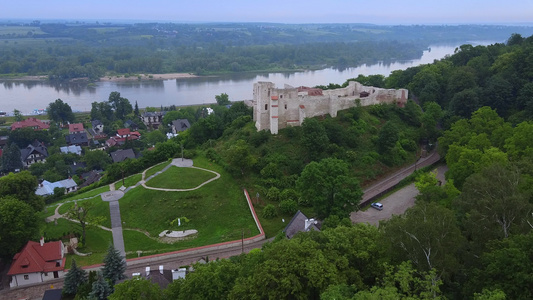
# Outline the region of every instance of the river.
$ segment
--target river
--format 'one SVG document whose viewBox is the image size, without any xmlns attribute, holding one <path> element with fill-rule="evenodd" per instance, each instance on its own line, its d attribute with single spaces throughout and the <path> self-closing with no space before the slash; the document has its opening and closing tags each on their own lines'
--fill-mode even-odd
<svg viewBox="0 0 533 300">
<path fill-rule="evenodd" d="M 14 109 L 18 109 L 24 114 L 28 114 L 37 109 L 43 109 L 51 102 L 57 99 L 61 99 L 70 105 L 74 111 L 89 111 L 93 102 L 106 101 L 110 93 L 114 91 L 120 92 L 122 97 L 128 98 L 133 105 L 137 100 L 139 107 L 155 107 L 175 105 L 177 106 L 214 103 L 216 94 L 227 93 L 231 101 L 252 99 L 253 83 L 260 81 L 271 81 L 281 88 L 286 84 L 294 86 L 307 86 L 326 85 L 330 83 L 342 84 L 346 79 L 356 77 L 360 74 L 367 75 L 379 74 L 387 76 L 394 70 L 403 70 L 413 66 L 430 63 L 453 53 L 457 46 L 432 46 L 424 52 L 421 58 L 412 61 L 396 62 L 388 64 L 382 63 L 355 67 L 342 70 L 331 68 L 312 71 L 273 73 L 242 73 L 211 77 L 185 78 L 181 79 L 125 82 L 98 82 L 91 86 L 86 83 L 58 83 L 54 84 L 42 81 L 24 81 L 0 80 L 0 111 L 11 113 Z M 479 44 L 491 44 L 489 42 Z"/>
</svg>

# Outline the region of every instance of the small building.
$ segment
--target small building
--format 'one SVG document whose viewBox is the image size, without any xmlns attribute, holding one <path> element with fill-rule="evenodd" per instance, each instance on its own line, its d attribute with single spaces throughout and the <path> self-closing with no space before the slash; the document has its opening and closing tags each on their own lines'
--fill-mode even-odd
<svg viewBox="0 0 533 300">
<path fill-rule="evenodd" d="M 186 119 L 178 119 L 173 121 L 172 120 L 171 129 L 173 134 L 178 134 L 176 133 L 182 132 L 190 128 L 191 126 L 188 120 Z"/>
<path fill-rule="evenodd" d="M 44 243 L 44 238 L 41 238 L 40 242 L 29 241 L 22 250 L 13 257 L 13 261 L 7 275 L 10 275 L 10 288 L 43 282 L 63 277 L 65 264 L 65 248 L 62 242 L 58 241 Z"/>
<path fill-rule="evenodd" d="M 62 289 L 49 289 L 51 290 L 47 290 L 44 292 L 42 300 L 61 300 L 62 298 Z"/>
<path fill-rule="evenodd" d="M 69 134 L 84 133 L 85 131 L 84 127 L 82 123 L 75 123 L 73 124 L 69 124 Z"/>
<path fill-rule="evenodd" d="M 88 137 L 86 132 L 81 132 L 83 133 L 75 133 L 65 136 L 67 144 L 70 146 L 70 145 L 87 146 L 89 145 L 89 142 Z"/>
<path fill-rule="evenodd" d="M 166 289 L 169 284 L 176 280 L 181 278 L 185 278 L 187 272 L 187 268 L 183 268 L 172 270 L 168 269 L 170 270 L 164 269 L 164 265 L 160 265 L 158 270 L 152 270 L 149 266 L 145 268 L 145 273 L 132 273 L 132 279 L 139 278 L 144 278 L 154 283 L 158 284 L 161 289 Z"/>
<path fill-rule="evenodd" d="M 137 131 L 139 128 L 139 127 L 136 123 L 131 120 L 128 120 L 124 122 L 124 127 L 127 128 L 128 128 L 133 131 Z"/>
<path fill-rule="evenodd" d="M 106 141 L 106 146 L 111 147 L 117 145 L 123 145 L 127 140 L 132 141 L 140 139 L 141 136 L 139 132 L 135 131 L 132 131 L 128 128 L 117 129 L 117 133 L 116 135 L 111 137 Z"/>
<path fill-rule="evenodd" d="M 307 232 L 311 230 L 320 231 L 320 230 L 317 226 L 318 222 L 314 219 L 308 219 L 299 209 L 289 223 L 283 231 L 288 239 L 290 239 L 296 234 L 300 232 Z"/>
<path fill-rule="evenodd" d="M 92 129 L 97 133 L 103 133 L 104 128 L 104 124 L 99 120 L 93 120 L 91 121 Z"/>
<path fill-rule="evenodd" d="M 72 153 L 74 153 L 78 155 L 81 155 L 82 151 L 81 147 L 77 145 L 73 145 L 69 146 L 66 146 L 60 147 L 60 151 L 65 154 Z"/>
<path fill-rule="evenodd" d="M 27 119 L 22 121 L 18 121 L 12 124 L 11 126 L 11 130 L 14 130 L 28 127 L 33 129 L 36 131 L 41 130 L 45 130 L 49 129 L 50 125 L 38 119 L 34 118 L 29 118 Z"/>
<path fill-rule="evenodd" d="M 34 142 L 30 144 L 25 148 L 21 150 L 21 159 L 23 167 L 26 168 L 35 163 L 40 162 L 45 162 L 48 155 L 46 146 L 41 142 L 34 140 Z"/>
<path fill-rule="evenodd" d="M 135 154 L 133 150 L 134 149 L 126 149 L 124 150 L 119 150 L 111 153 L 111 156 L 114 163 L 120 162 L 125 160 L 128 159 L 133 159 L 135 158 Z"/>
<path fill-rule="evenodd" d="M 148 127 L 152 127 L 150 128 L 156 129 L 159 127 L 166 112 L 162 111 L 164 112 L 158 111 L 160 112 L 146 112 L 141 115 L 141 119 L 144 124 Z"/>
<path fill-rule="evenodd" d="M 85 180 L 82 184 L 80 184 L 78 188 L 80 189 L 84 187 L 88 186 L 100 180 L 102 176 L 101 176 L 100 172 L 99 172 L 95 170 L 90 170 L 92 171 L 84 173 L 80 176 Z"/>
<path fill-rule="evenodd" d="M 65 189 L 65 193 L 69 193 L 77 190 L 77 185 L 75 181 L 71 178 L 70 178 L 59 181 L 53 183 L 45 180 L 40 183 L 35 193 L 36 194 L 42 196 L 54 195 L 54 190 L 56 187 L 59 188 L 63 188 Z"/>
</svg>

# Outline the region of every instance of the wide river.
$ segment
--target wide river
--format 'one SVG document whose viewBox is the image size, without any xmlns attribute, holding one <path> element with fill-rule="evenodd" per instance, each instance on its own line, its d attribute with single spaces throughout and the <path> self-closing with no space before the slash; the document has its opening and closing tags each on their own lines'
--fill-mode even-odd
<svg viewBox="0 0 533 300">
<path fill-rule="evenodd" d="M 430 63 L 453 53 L 457 46 L 431 46 L 429 50 L 425 51 L 420 59 L 386 64 L 382 63 L 367 65 L 341 70 L 330 68 L 313 71 L 273 73 L 242 73 L 211 77 L 185 78 L 181 79 L 126 82 L 98 82 L 93 86 L 89 86 L 85 83 L 69 83 L 53 84 L 42 81 L 12 81 L 6 80 L 0 81 L 0 111 L 11 113 L 15 108 L 26 114 L 38 109 L 42 109 L 58 98 L 69 104 L 74 111 L 89 111 L 93 102 L 106 101 L 110 93 L 114 91 L 120 92 L 122 97 L 128 98 L 133 105 L 137 100 L 139 107 L 155 107 L 175 105 L 180 106 L 185 105 L 215 103 L 215 95 L 227 93 L 231 101 L 252 99 L 253 89 L 253 83 L 260 81 L 269 81 L 282 88 L 286 84 L 294 86 L 307 86 L 326 85 L 330 83 L 341 84 L 350 78 L 356 77 L 360 74 L 366 75 L 381 74 L 387 76 L 394 70 L 403 70 L 413 66 Z M 487 42 L 479 44 L 491 44 Z"/>
</svg>

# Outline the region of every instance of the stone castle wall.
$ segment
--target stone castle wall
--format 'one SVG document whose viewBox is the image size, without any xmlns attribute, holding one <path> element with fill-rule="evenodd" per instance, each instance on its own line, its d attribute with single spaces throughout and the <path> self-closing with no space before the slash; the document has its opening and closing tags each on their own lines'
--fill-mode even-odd
<svg viewBox="0 0 533 300">
<path fill-rule="evenodd" d="M 406 89 L 385 89 L 366 86 L 352 80 L 347 87 L 331 90 L 322 90 L 302 87 L 298 88 L 286 85 L 284 88 L 276 88 L 274 84 L 270 82 L 259 82 L 254 84 L 253 98 L 254 118 L 257 130 L 270 130 L 272 134 L 277 134 L 279 129 L 285 128 L 288 126 L 300 126 L 305 118 L 329 114 L 333 117 L 337 117 L 337 111 L 355 107 L 357 98 L 362 106 L 384 103 L 396 103 L 401 106 L 407 102 L 408 92 Z"/>
</svg>

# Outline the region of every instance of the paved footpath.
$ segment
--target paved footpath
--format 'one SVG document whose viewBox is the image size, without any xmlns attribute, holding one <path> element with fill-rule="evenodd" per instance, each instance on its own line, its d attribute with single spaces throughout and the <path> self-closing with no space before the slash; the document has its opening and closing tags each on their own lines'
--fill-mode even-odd
<svg viewBox="0 0 533 300">
<path fill-rule="evenodd" d="M 121 255 L 125 257 L 126 256 L 122 228 L 122 223 L 120 213 L 119 201 L 118 200 L 124 196 L 124 192 L 115 190 L 110 192 L 102 193 L 101 196 L 103 201 L 109 202 L 110 213 L 111 223 L 111 227 L 114 247 L 119 251 Z"/>
</svg>

